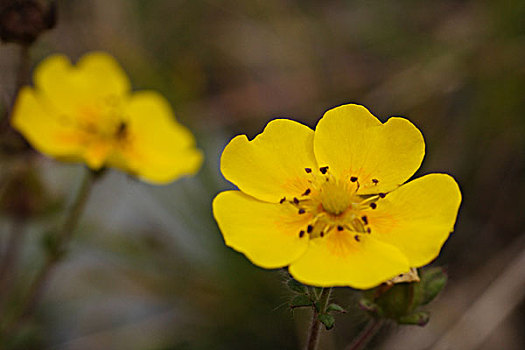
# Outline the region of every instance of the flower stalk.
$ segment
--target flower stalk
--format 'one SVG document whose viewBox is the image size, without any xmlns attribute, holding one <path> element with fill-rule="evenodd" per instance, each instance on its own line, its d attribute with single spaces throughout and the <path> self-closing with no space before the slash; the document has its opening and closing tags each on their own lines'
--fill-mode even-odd
<svg viewBox="0 0 525 350">
<path fill-rule="evenodd" d="M 318 316 L 326 313 L 330 298 L 332 288 L 323 288 L 317 303 L 313 306 L 312 318 L 309 330 L 308 337 L 305 349 L 308 350 L 316 350 L 318 346 L 322 323 Z"/>
<path fill-rule="evenodd" d="M 358 336 L 345 350 L 359 350 L 363 349 L 370 340 L 375 336 L 382 326 L 384 321 L 381 319 L 372 319 Z"/>
<path fill-rule="evenodd" d="M 65 254 L 67 246 L 73 235 L 91 192 L 92 187 L 96 180 L 100 177 L 101 173 L 88 170 L 85 174 L 80 187 L 63 224 L 59 231 L 54 235 L 48 235 L 45 239 L 45 245 L 46 253 L 45 262 L 39 270 L 31 283 L 18 311 L 6 328 L 4 332 L 9 334 L 16 330 L 32 313 L 40 298 L 44 290 L 46 283 L 49 279 L 54 268 Z"/>
</svg>

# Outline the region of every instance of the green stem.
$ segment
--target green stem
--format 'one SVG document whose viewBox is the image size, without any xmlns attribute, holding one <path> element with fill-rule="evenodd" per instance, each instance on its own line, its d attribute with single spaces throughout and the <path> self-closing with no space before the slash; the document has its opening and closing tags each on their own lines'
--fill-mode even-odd
<svg viewBox="0 0 525 350">
<path fill-rule="evenodd" d="M 20 218 L 15 218 L 12 224 L 12 228 L 9 236 L 5 253 L 2 257 L 0 263 L 0 304 L 9 289 L 7 285 L 6 285 L 10 279 L 13 268 L 18 259 L 22 245 L 23 237 L 25 232 L 24 228 L 24 224 Z M 1 305 L 0 310 L 2 310 Z"/>
<path fill-rule="evenodd" d="M 85 175 L 80 188 L 65 220 L 61 228 L 52 239 L 52 243 L 47 246 L 45 262 L 37 273 L 21 303 L 20 309 L 12 320 L 7 328 L 6 333 L 10 333 L 18 328 L 23 321 L 31 315 L 40 298 L 53 269 L 59 261 L 66 249 L 68 244 L 72 237 L 88 199 L 92 186 L 96 179 L 98 174 L 88 169 Z"/>
<path fill-rule="evenodd" d="M 7 102 L 7 106 L 4 106 L 5 110 L 1 118 L 0 123 L 0 131 L 6 130 L 9 124 L 9 120 L 19 91 L 23 86 L 29 83 L 30 79 L 30 70 L 31 66 L 30 53 L 30 46 L 23 44 L 19 46 L 19 55 L 18 64 L 16 72 L 16 78 L 12 101 Z"/>
<path fill-rule="evenodd" d="M 308 338 L 305 349 L 308 350 L 316 350 L 318 345 L 321 328 L 321 323 L 318 317 L 321 314 L 325 313 L 328 305 L 332 289 L 333 288 L 324 288 L 318 300 L 318 308 L 314 307 L 313 308 L 312 318 L 309 330 Z"/>
<path fill-rule="evenodd" d="M 368 324 L 353 342 L 344 350 L 360 350 L 364 348 L 369 341 L 370 341 L 383 325 L 383 320 L 377 319 L 372 319 Z"/>
</svg>

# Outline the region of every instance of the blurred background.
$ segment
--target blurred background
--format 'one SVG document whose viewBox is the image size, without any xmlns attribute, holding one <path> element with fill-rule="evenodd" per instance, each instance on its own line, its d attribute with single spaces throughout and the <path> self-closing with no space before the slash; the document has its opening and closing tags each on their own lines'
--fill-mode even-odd
<svg viewBox="0 0 525 350">
<path fill-rule="evenodd" d="M 25 327 L 17 346 L 21 349 L 297 349 L 304 343 L 310 311 L 289 309 L 290 294 L 284 286 L 285 271 L 267 271 L 254 266 L 242 255 L 225 246 L 211 214 L 211 200 L 217 192 L 231 187 L 219 173 L 219 157 L 225 144 L 239 132 L 255 137 L 269 120 L 283 116 L 313 126 L 326 110 L 344 103 L 362 103 L 383 121 L 392 115 L 408 117 L 424 133 L 428 154 L 416 176 L 432 172 L 449 172 L 459 181 L 464 197 L 455 230 L 435 264 L 447 268 L 450 282 L 440 297 L 429 306 L 432 321 L 425 327 L 386 326 L 370 345 L 370 349 L 525 349 L 525 19 L 525 2 L 518 0 L 425 1 L 245 0 L 58 0 L 57 27 L 43 34 L 29 50 L 32 66 L 51 53 L 62 52 L 74 59 L 91 50 L 105 50 L 116 57 L 128 73 L 135 89 L 157 89 L 169 99 L 179 120 L 194 131 L 207 160 L 196 178 L 186 178 L 164 187 L 149 186 L 112 170 L 96 185 L 66 260 L 55 269 L 33 321 Z M 14 230 L 20 246 L 19 275 L 8 276 L 8 284 L 16 295 L 42 261 L 41 234 L 57 225 L 80 183 L 82 165 L 60 163 L 26 151 L 22 154 L 4 142 L 0 151 L 0 190 L 3 198 L 0 215 L 0 247 L 4 255 Z M 359 310 L 336 316 L 336 327 L 323 335 L 321 349 L 343 349 L 367 321 Z M 5 110 L 13 97 L 20 49 L 15 43 L 0 45 L 0 108 Z M 32 213 L 22 223 L 13 215 L 7 198 L 18 198 Z M 337 288 L 334 297 L 344 308 L 354 304 L 358 294 L 348 288 Z"/>
</svg>

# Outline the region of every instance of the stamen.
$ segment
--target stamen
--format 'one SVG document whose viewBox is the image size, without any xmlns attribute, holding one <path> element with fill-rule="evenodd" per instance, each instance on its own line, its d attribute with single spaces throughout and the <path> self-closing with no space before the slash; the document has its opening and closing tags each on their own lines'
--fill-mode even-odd
<svg viewBox="0 0 525 350">
<path fill-rule="evenodd" d="M 329 167 L 327 166 L 323 167 L 322 167 L 319 169 L 322 174 L 326 174 L 328 170 Z"/>
<path fill-rule="evenodd" d="M 313 226 L 312 225 L 308 225 L 307 228 L 307 232 L 310 233 L 313 231 Z"/>
<path fill-rule="evenodd" d="M 306 173 L 311 173 L 312 171 L 312 169 L 310 168 L 306 168 L 304 169 Z"/>
<path fill-rule="evenodd" d="M 370 203 L 370 207 L 373 209 L 376 209 L 377 205 L 375 202 L 371 202 L 373 203 Z"/>
<path fill-rule="evenodd" d="M 378 194 L 380 198 L 385 198 L 386 196 L 386 194 L 384 193 L 380 193 Z"/>
<path fill-rule="evenodd" d="M 283 197 L 280 201 L 279 203 L 281 204 L 285 202 L 286 198 L 287 197 Z"/>
<path fill-rule="evenodd" d="M 302 238 L 304 236 L 305 232 L 306 231 L 302 230 L 299 232 L 299 237 Z"/>
<path fill-rule="evenodd" d="M 351 177 L 350 178 L 351 183 L 352 182 L 355 182 L 359 179 L 357 177 L 353 176 Z"/>
<path fill-rule="evenodd" d="M 127 128 L 127 124 L 124 122 L 120 122 L 120 124 L 119 124 L 116 132 L 115 135 L 118 138 L 123 138 L 126 134 Z"/>
<path fill-rule="evenodd" d="M 368 221 L 367 216 L 362 216 L 361 218 L 365 225 L 368 225 Z"/>
<path fill-rule="evenodd" d="M 321 231 L 320 233 L 320 237 L 324 237 L 325 234 L 324 231 Z"/>
<path fill-rule="evenodd" d="M 339 231 L 343 231 L 344 229 L 344 227 L 339 225 L 338 227 L 337 225 L 337 230 Z"/>
<path fill-rule="evenodd" d="M 371 234 L 369 233 L 371 233 L 371 229 L 369 226 L 367 229 L 367 233 Z"/>
<path fill-rule="evenodd" d="M 374 179 L 372 179 L 372 183 L 373 181 L 374 185 L 377 185 L 379 181 L 380 180 Z"/>
<path fill-rule="evenodd" d="M 357 235 L 355 235 L 354 238 L 357 242 L 360 242 L 360 237 Z"/>
<path fill-rule="evenodd" d="M 306 190 L 302 195 L 303 196 L 309 195 L 311 192 L 311 191 L 309 188 L 307 189 Z"/>
<path fill-rule="evenodd" d="M 294 196 L 293 201 L 296 205 L 299 204 L 299 200 L 295 197 Z"/>
<path fill-rule="evenodd" d="M 298 213 L 300 214 L 304 214 L 305 212 L 305 210 L 301 208 L 302 209 L 299 209 Z"/>
</svg>

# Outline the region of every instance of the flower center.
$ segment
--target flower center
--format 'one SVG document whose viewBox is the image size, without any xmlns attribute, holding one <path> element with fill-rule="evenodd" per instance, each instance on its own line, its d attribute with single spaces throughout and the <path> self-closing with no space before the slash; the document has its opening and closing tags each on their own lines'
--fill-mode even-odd
<svg viewBox="0 0 525 350">
<path fill-rule="evenodd" d="M 91 142 L 115 144 L 120 144 L 124 142 L 129 138 L 128 131 L 128 119 L 124 113 L 123 102 L 121 99 L 115 96 L 109 96 L 91 104 L 87 104 L 78 108 L 73 115 L 64 115 L 61 120 L 65 125 L 75 128 L 79 136 L 83 138 L 86 143 Z"/>
<path fill-rule="evenodd" d="M 307 234 L 310 239 L 321 238 L 334 230 L 347 232 L 354 235 L 356 241 L 360 242 L 360 235 L 371 233 L 367 212 L 376 209 L 378 199 L 385 197 L 383 193 L 365 196 L 357 194 L 360 184 L 358 178 L 353 176 L 346 179 L 338 178 L 329 173 L 329 167 L 321 167 L 318 173 L 309 168 L 304 169 L 311 177 L 308 182 L 310 186 L 299 196 L 292 199 L 282 198 L 281 204 L 286 202 L 296 207 L 298 215 L 309 215 L 310 219 L 306 228 L 298 233 L 301 238 Z M 371 179 L 374 184 L 378 183 L 378 179 Z"/>
<path fill-rule="evenodd" d="M 318 198 L 322 204 L 322 208 L 328 213 L 334 215 L 339 215 L 343 213 L 348 209 L 351 209 L 352 205 L 353 204 L 360 200 L 355 194 L 355 186 L 350 186 L 351 183 L 337 180 L 333 178 L 327 177 L 325 181 L 318 187 Z"/>
</svg>

